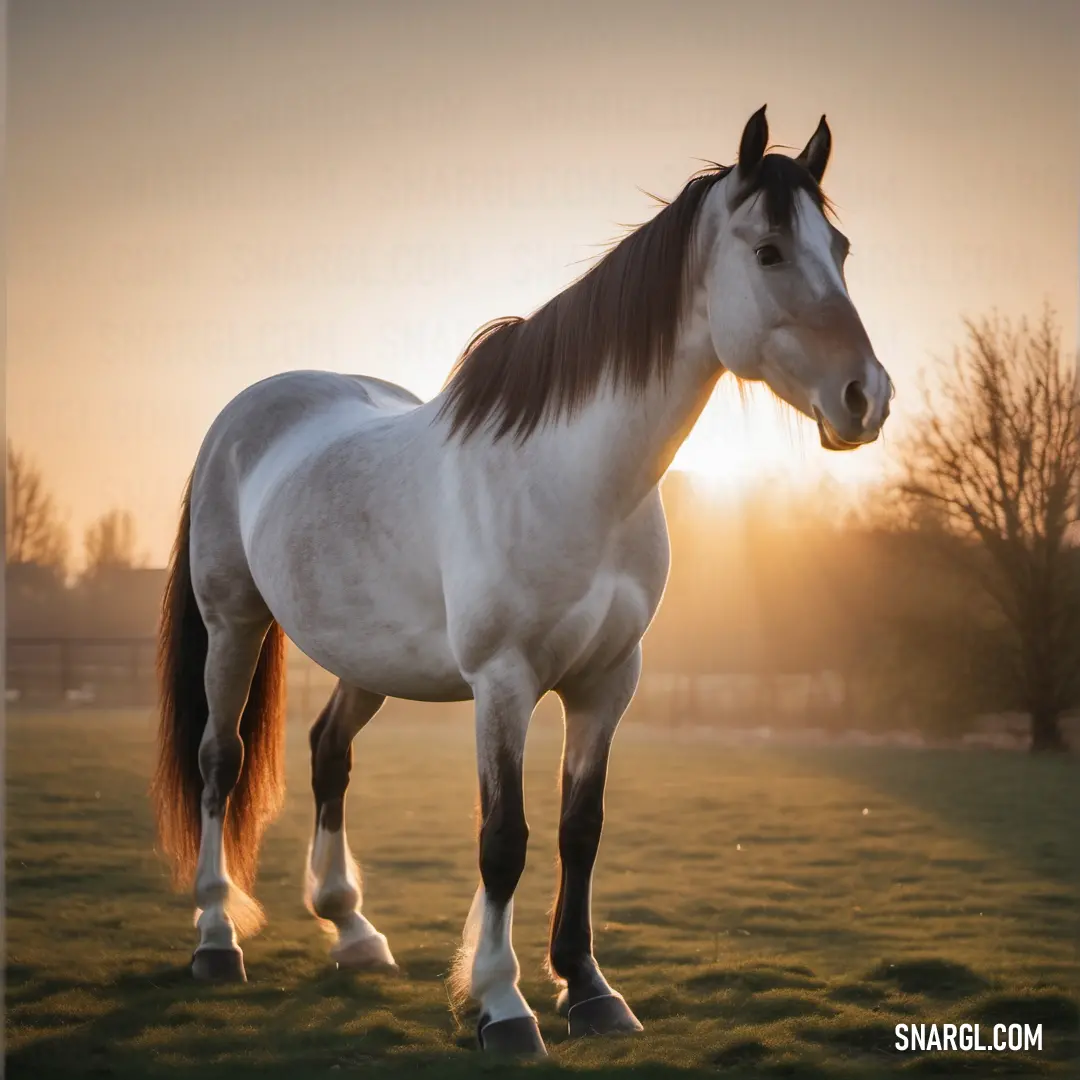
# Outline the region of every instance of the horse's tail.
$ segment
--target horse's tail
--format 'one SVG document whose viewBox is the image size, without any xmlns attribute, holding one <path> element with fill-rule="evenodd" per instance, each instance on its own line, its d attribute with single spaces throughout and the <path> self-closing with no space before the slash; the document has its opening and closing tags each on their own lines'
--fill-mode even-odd
<svg viewBox="0 0 1080 1080">
<path fill-rule="evenodd" d="M 198 755 L 209 713 L 204 680 L 208 643 L 207 632 L 192 588 L 189 551 L 191 482 L 189 478 L 183 497 L 181 522 L 173 550 L 163 601 L 158 646 L 160 701 L 157 762 L 151 789 L 161 851 L 171 860 L 175 887 L 191 886 L 197 861 L 201 834 L 201 797 L 203 784 Z M 226 864 L 231 877 L 245 893 L 253 886 L 262 831 L 281 807 L 284 791 L 284 708 L 285 636 L 279 625 L 273 622 L 265 638 L 239 727 L 244 749 L 241 773 L 229 799 L 224 832 Z"/>
</svg>

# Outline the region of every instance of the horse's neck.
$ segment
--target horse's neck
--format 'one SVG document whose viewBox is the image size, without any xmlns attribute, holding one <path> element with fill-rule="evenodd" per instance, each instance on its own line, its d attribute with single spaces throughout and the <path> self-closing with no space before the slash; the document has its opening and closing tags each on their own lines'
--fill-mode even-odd
<svg viewBox="0 0 1080 1080">
<path fill-rule="evenodd" d="M 679 325 L 665 379 L 656 376 L 643 391 L 625 388 L 607 391 L 580 411 L 580 422 L 590 435 L 596 454 L 583 469 L 584 479 L 593 485 L 597 499 L 611 504 L 616 516 L 635 507 L 659 482 L 706 405 L 723 370 L 713 344 L 708 315 L 707 282 L 708 255 L 719 224 L 717 216 L 724 204 L 712 200 L 702 209 L 693 243 L 697 270 L 696 280 L 687 283 L 689 294 L 684 316 Z"/>
<path fill-rule="evenodd" d="M 718 362 L 710 340 L 703 294 L 684 320 L 675 344 L 673 362 L 663 382 L 656 376 L 644 392 L 622 387 L 601 392 L 566 424 L 551 431 L 563 472 L 582 498 L 598 508 L 607 507 L 618 518 L 634 507 L 656 486 L 704 408 L 723 369 Z"/>
</svg>

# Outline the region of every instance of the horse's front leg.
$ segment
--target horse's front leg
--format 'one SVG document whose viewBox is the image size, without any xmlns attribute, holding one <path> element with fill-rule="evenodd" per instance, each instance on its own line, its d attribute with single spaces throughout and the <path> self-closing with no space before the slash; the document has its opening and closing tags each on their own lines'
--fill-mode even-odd
<svg viewBox="0 0 1080 1080">
<path fill-rule="evenodd" d="M 557 688 L 566 710 L 559 837 L 560 875 L 557 898 L 552 920 L 549 963 L 554 978 L 565 984 L 557 1001 L 558 1010 L 568 1017 L 570 1036 L 641 1031 L 642 1026 L 622 997 L 609 986 L 593 955 L 591 906 L 592 876 L 603 824 L 605 787 L 610 744 L 618 724 L 635 691 L 641 668 L 640 645 L 626 662 L 618 668 Z"/>
<path fill-rule="evenodd" d="M 482 1049 L 507 1053 L 546 1054 L 535 1016 L 518 987 L 520 968 L 511 942 L 513 895 L 525 865 L 528 829 L 524 811 L 522 765 L 527 727 L 538 696 L 530 666 L 512 657 L 488 666 L 471 680 L 474 691 L 481 819 L 479 849 L 481 884 L 474 897 L 450 983 L 459 1004 L 469 997 L 479 1005 L 477 1037 Z"/>
<path fill-rule="evenodd" d="M 330 956 L 342 967 L 394 971 L 398 969 L 385 937 L 361 914 L 362 894 L 360 870 L 350 851 L 346 835 L 344 807 L 352 761 L 352 740 L 384 704 L 384 697 L 340 683 L 311 729 L 312 784 L 315 801 L 315 829 L 308 861 L 306 900 L 310 910 L 337 936 Z"/>
</svg>

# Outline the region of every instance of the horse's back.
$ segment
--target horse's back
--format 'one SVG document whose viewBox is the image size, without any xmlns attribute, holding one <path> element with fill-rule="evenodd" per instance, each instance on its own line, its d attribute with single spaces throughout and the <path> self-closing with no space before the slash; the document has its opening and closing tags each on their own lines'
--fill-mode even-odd
<svg viewBox="0 0 1080 1080">
<path fill-rule="evenodd" d="M 242 483 L 266 456 L 286 438 L 303 428 L 310 428 L 313 435 L 321 422 L 331 413 L 341 417 L 351 414 L 359 425 L 368 417 L 392 414 L 411 409 L 422 403 L 416 396 L 399 386 L 373 377 L 318 371 L 292 371 L 273 376 L 251 385 L 233 398 L 218 415 L 204 440 L 196 465 L 196 473 L 217 471 L 223 463 L 220 459 L 224 454 L 236 479 Z"/>
</svg>

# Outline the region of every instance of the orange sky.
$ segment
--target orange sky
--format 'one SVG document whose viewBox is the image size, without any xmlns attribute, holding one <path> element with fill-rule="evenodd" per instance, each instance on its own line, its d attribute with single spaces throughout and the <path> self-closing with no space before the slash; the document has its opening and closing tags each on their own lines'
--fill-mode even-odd
<svg viewBox="0 0 1080 1080">
<path fill-rule="evenodd" d="M 299 366 L 375 373 L 430 396 L 475 327 L 495 315 L 531 310 L 575 277 L 596 246 L 653 211 L 639 188 L 673 196 L 702 157 L 731 162 L 747 115 L 767 101 L 774 139 L 802 146 L 823 111 L 834 129 L 834 154 L 825 185 L 854 244 L 848 282 L 877 348 L 898 386 L 896 430 L 918 402 L 915 373 L 961 338 L 963 315 L 1036 313 L 1050 299 L 1072 349 L 1078 320 L 1080 6 L 1074 0 L 814 3 L 562 3 L 158 2 L 15 2 L 9 14 L 8 433 L 42 465 L 77 538 L 91 518 L 114 504 L 133 509 L 152 561 L 163 562 L 175 529 L 178 494 L 208 424 L 233 393 L 267 374 Z M 781 419 L 768 401 L 742 415 L 723 392 L 693 434 L 678 464 L 740 479 L 771 468 L 811 477 L 824 467 L 845 478 L 872 478 L 884 468 L 888 446 L 827 458 L 802 422 Z"/>
</svg>

